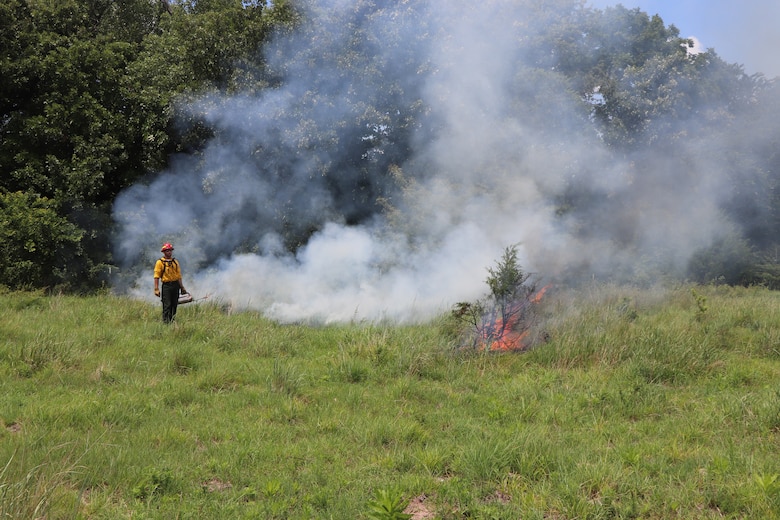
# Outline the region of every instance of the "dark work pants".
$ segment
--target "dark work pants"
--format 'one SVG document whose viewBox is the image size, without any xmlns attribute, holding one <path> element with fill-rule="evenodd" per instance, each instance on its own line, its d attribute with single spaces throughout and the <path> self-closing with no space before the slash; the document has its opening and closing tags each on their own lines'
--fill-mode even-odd
<svg viewBox="0 0 780 520">
<path fill-rule="evenodd" d="M 175 281 L 173 282 L 163 282 L 162 285 L 161 297 L 162 303 L 162 318 L 164 323 L 171 323 L 174 319 L 176 314 L 180 289 L 179 281 Z"/>
</svg>

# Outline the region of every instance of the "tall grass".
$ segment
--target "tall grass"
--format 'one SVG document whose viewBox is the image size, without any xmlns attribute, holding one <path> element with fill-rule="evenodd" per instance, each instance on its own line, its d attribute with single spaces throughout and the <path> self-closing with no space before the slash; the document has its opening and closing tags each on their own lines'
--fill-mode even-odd
<svg viewBox="0 0 780 520">
<path fill-rule="evenodd" d="M 157 305 L 110 296 L 74 297 L 24 293 L 0 294 L 0 518 L 377 518 L 413 503 L 425 518 L 780 518 L 780 469 L 777 464 L 777 443 L 780 433 L 780 295 L 760 288 L 694 287 L 648 290 L 597 285 L 581 291 L 550 290 L 540 307 L 539 334 L 549 340 L 524 353 L 491 353 L 459 350 L 456 325 L 445 316 L 426 325 L 353 324 L 322 327 L 275 324 L 257 314 L 228 312 L 217 304 L 193 304 L 181 307 L 175 325 L 163 326 Z"/>
</svg>

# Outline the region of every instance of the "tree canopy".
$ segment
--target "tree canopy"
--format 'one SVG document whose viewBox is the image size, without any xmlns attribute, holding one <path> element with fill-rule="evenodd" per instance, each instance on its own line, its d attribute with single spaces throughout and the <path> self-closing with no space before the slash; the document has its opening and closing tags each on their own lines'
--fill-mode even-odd
<svg viewBox="0 0 780 520">
<path fill-rule="evenodd" d="M 295 84 L 296 102 L 269 116 L 281 121 L 277 135 L 265 134 L 263 145 L 247 144 L 248 163 L 273 173 L 273 205 L 263 208 L 241 203 L 218 224 L 227 227 L 238 212 L 248 212 L 255 221 L 282 234 L 287 249 L 299 248 L 319 225 L 315 216 L 290 218 L 290 207 L 314 203 L 313 190 L 294 191 L 290 181 L 304 165 L 319 191 L 337 202 L 311 210 L 328 212 L 348 224 L 369 221 L 378 212 L 391 213 L 399 192 L 410 188 L 399 169 L 424 142 L 434 147 L 447 116 L 426 103 L 426 80 L 439 74 L 469 74 L 467 69 L 435 67 L 421 50 L 434 38 L 448 43 L 440 50 L 467 59 L 472 42 L 458 41 L 457 26 L 445 23 L 425 3 L 355 0 L 335 24 L 308 22 L 336 16 L 326 3 L 300 1 L 182 0 L 7 0 L 0 5 L 0 188 L 0 232 L 3 237 L 0 285 L 92 289 L 105 282 L 105 269 L 114 263 L 109 245 L 112 236 L 111 207 L 119 193 L 182 160 L 196 162 L 209 143 L 237 139 L 216 121 L 215 111 L 231 108 L 207 96 L 273 96 L 282 84 Z M 585 141 L 599 142 L 613 157 L 630 158 L 630 183 L 649 188 L 670 171 L 644 158 L 651 153 L 677 165 L 700 163 L 702 157 L 728 165 L 728 192 L 718 192 L 717 204 L 740 225 L 736 233 L 761 259 L 778 247 L 780 155 L 780 94 L 777 83 L 721 60 L 713 49 L 694 54 L 691 43 L 658 16 L 618 5 L 604 10 L 586 8 L 580 0 L 517 3 L 525 14 L 514 20 L 511 49 L 497 68 L 512 95 L 501 113 L 537 129 L 551 158 L 569 153 L 571 129 Z M 613 229 L 616 240 L 632 240 L 607 214 L 633 202 L 624 194 L 599 190 L 592 174 L 572 177 L 558 195 L 558 215 L 570 222 L 592 218 L 597 226 Z M 502 2 L 464 3 L 463 16 L 475 18 Z M 679 182 L 698 186 L 708 173 L 694 166 Z M 325 107 L 344 104 L 345 108 L 331 119 L 312 116 Z M 233 247 L 250 247 L 254 240 L 238 235 Z M 327 62 L 336 74 L 321 75 L 317 64 Z M 719 269 L 709 263 L 697 276 L 708 277 Z M 417 177 L 425 171 L 424 159 L 416 158 Z M 594 199 L 604 212 L 593 216 Z M 458 96 L 453 90 L 434 95 Z M 203 181 L 202 191 L 216 186 Z"/>
<path fill-rule="evenodd" d="M 110 262 L 108 242 L 111 227 L 106 225 L 114 197 L 123 189 L 165 166 L 172 153 L 197 148 L 208 131 L 195 126 L 182 133 L 178 120 L 177 98 L 209 89 L 239 88 L 241 62 L 254 62 L 262 43 L 274 25 L 290 22 L 280 1 L 273 15 L 265 16 L 265 3 L 224 0 L 171 3 L 153 0 L 10 0 L 0 5 L 0 46 L 5 51 L 0 59 L 0 104 L 2 140 L 0 144 L 0 190 L 8 197 L 32 197 L 80 230 L 84 240 L 99 234 L 107 245 L 98 252 L 84 246 L 78 256 L 89 270 Z M 93 286 L 101 280 L 96 276 L 72 278 L 65 272 L 30 279 L 7 274 L 0 282 L 13 287 L 33 285 Z M 41 230 L 27 229 L 31 241 L 39 242 L 37 252 L 52 253 L 58 246 L 56 240 L 47 244 L 45 236 L 34 236 Z"/>
</svg>

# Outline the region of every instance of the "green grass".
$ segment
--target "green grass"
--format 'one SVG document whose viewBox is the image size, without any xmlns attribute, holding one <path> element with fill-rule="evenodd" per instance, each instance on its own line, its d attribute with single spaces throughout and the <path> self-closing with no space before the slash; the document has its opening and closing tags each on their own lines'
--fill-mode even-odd
<svg viewBox="0 0 780 520">
<path fill-rule="evenodd" d="M 759 288 L 681 287 L 663 291 L 600 286 L 578 291 L 551 291 L 539 307 L 546 342 L 525 353 L 486 353 L 457 349 L 457 325 L 446 316 L 425 325 L 352 324 L 317 327 L 276 324 L 255 313 L 228 313 L 216 303 L 181 306 L 176 325 L 162 325 L 158 306 L 111 296 L 76 297 L 21 293 L 0 293 L 0 518 L 66 519 L 275 518 L 379 518 L 413 501 L 421 508 L 417 518 L 572 519 L 629 518 L 661 519 L 780 518 L 780 294 Z"/>
</svg>

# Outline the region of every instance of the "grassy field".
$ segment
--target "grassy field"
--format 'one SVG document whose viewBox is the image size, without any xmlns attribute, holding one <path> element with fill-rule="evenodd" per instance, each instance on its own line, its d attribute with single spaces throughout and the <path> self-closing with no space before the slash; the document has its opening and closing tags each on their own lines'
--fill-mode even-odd
<svg viewBox="0 0 780 520">
<path fill-rule="evenodd" d="M 541 327 L 548 341 L 525 353 L 484 353 L 457 349 L 457 329 L 447 316 L 426 325 L 356 324 L 319 327 L 274 324 L 255 313 L 234 313 L 214 302 L 181 306 L 176 325 L 162 326 L 157 305 L 109 296 L 75 297 L 5 292 L 0 301 L 0 519 L 143 519 L 400 518 L 403 509 L 415 519 L 780 518 L 780 293 L 759 289 L 684 286 L 662 291 L 598 286 L 574 292 L 552 289 L 540 304 Z"/>
</svg>

